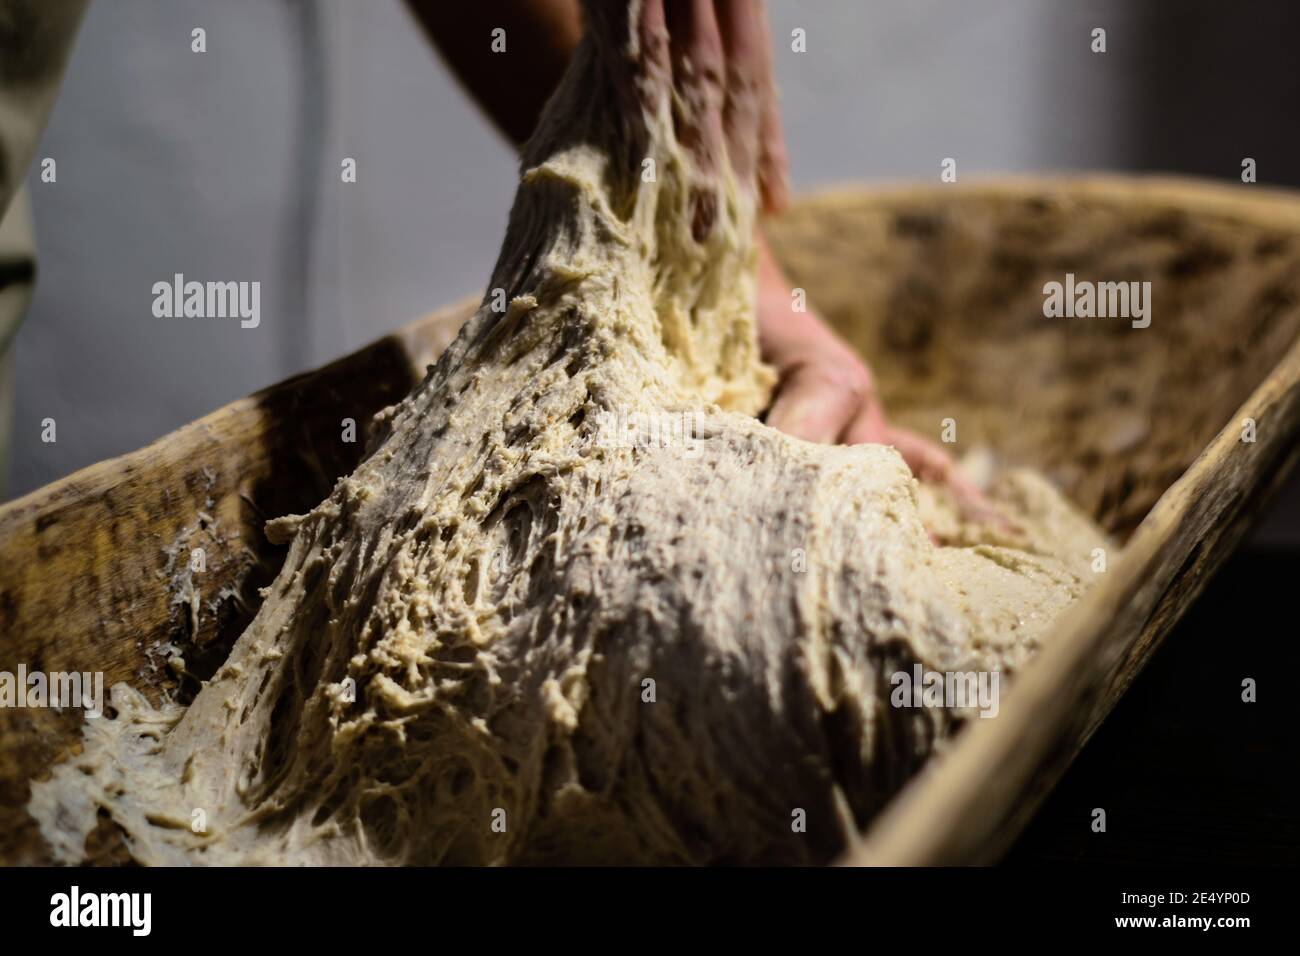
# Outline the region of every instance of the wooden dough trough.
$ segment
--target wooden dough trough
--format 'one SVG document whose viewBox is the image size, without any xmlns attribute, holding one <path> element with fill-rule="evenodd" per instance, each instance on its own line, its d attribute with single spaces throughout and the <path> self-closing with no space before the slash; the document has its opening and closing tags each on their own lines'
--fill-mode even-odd
<svg viewBox="0 0 1300 956">
<path fill-rule="evenodd" d="M 811 301 L 871 361 L 889 410 L 906 425 L 937 438 L 945 418 L 957 423 L 957 449 L 991 446 L 1004 461 L 1038 467 L 1124 542 L 1125 549 L 1003 696 L 997 719 L 975 721 L 892 802 L 844 858 L 849 863 L 957 864 L 996 861 L 1244 531 L 1295 458 L 1300 406 L 1300 195 L 1249 186 L 1223 186 L 1176 180 L 1101 178 L 838 191 L 802 200 L 768 230 L 779 257 Z M 376 411 L 403 398 L 477 304 L 465 300 L 345 358 L 227 406 L 137 452 L 97 464 L 0 508 L 0 671 L 104 671 L 106 686 L 124 680 L 151 693 L 192 694 L 249 621 L 285 554 L 261 532 L 265 518 L 311 509 L 357 462 L 364 442 L 343 442 L 343 419 L 364 425 Z M 0 863 L 40 863 L 50 858 L 26 809 L 30 783 L 79 744 L 81 710 L 0 709 Z M 1043 285 L 1069 273 L 1081 281 L 1150 281 L 1152 308 L 1148 329 L 1119 318 L 1046 318 Z M 88 844 L 97 863 L 127 859 L 117 830 L 105 820 Z M 204 548 L 207 568 L 185 584 L 190 552 Z M 178 676 L 167 665 L 172 645 L 183 653 L 188 673 Z"/>
</svg>

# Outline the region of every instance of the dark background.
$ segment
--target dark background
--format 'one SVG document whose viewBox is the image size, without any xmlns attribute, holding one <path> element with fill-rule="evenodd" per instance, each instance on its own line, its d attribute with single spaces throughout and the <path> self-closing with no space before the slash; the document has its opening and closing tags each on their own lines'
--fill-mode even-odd
<svg viewBox="0 0 1300 956">
<path fill-rule="evenodd" d="M 1167 639 L 1069 770 L 1005 860 L 1008 866 L 1068 862 L 1135 864 L 1290 864 L 1300 863 L 1300 802 L 1296 793 L 1295 675 L 1300 674 L 1300 643 L 1292 614 L 1300 573 L 1300 553 L 1249 547 L 1231 558 Z M 1091 828 L 1094 807 L 1106 809 L 1106 833 L 1094 833 Z M 1241 681 L 1255 678 L 1257 703 L 1243 703 Z"/>
</svg>

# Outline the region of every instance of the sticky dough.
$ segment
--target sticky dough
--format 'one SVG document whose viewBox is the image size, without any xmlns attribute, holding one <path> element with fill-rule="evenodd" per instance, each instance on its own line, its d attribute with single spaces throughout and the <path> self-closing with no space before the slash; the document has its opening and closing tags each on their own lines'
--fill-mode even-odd
<svg viewBox="0 0 1300 956">
<path fill-rule="evenodd" d="M 892 447 L 813 445 L 782 434 L 753 417 L 768 404 L 774 376 L 759 361 L 754 324 L 754 202 L 722 171 L 713 231 L 701 242 L 692 237 L 690 186 L 701 182 L 674 137 L 671 109 L 630 118 L 614 103 L 600 45 L 585 40 L 531 144 L 491 288 L 506 290 L 506 311 L 492 293 L 412 395 L 382 416 L 370 457 L 310 514 L 272 522 L 269 533 L 293 540 L 284 567 L 225 664 L 187 709 L 153 706 L 125 684 L 111 691 L 116 717 L 86 722 L 85 750 L 35 786 L 29 808 L 59 859 L 78 861 L 99 808 L 107 809 L 137 861 L 154 864 L 619 862 L 623 863 L 818 862 L 829 860 L 971 713 L 955 707 L 892 708 L 891 674 L 910 670 L 1014 672 L 1093 577 L 1089 563 L 1104 537 L 1033 474 L 1003 474 L 992 491 L 1023 528 L 1013 539 L 958 519 L 941 490 L 919 486 Z"/>
</svg>

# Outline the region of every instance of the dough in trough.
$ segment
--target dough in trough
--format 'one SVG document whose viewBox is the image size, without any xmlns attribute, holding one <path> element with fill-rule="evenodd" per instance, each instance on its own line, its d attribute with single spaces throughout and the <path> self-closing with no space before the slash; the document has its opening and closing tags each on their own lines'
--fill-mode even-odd
<svg viewBox="0 0 1300 956">
<path fill-rule="evenodd" d="M 758 422 L 774 380 L 759 360 L 753 323 L 754 201 L 722 170 L 712 231 L 700 242 L 691 235 L 690 185 L 702 183 L 674 136 L 671 105 L 631 117 L 614 100 L 607 59 L 627 51 L 585 39 L 524 156 L 524 171 L 490 289 L 504 289 L 507 309 L 495 312 L 493 292 L 413 394 L 383 416 L 370 457 L 310 514 L 271 523 L 292 547 L 260 611 L 223 666 L 188 708 L 155 708 L 124 684 L 113 689 L 114 718 L 87 722 L 85 750 L 34 787 L 30 809 L 59 858 L 78 861 L 99 807 L 107 810 L 141 863 L 800 863 L 828 861 L 936 749 L 970 708 L 890 706 L 891 675 L 900 671 L 1014 671 L 1087 584 L 1102 535 L 1034 475 L 1004 475 L 996 492 L 1025 531 L 1014 540 L 958 522 L 940 490 L 920 489 L 891 447 L 823 447 L 791 438 Z M 927 534 L 922 508 L 956 545 L 939 547 Z"/>
</svg>

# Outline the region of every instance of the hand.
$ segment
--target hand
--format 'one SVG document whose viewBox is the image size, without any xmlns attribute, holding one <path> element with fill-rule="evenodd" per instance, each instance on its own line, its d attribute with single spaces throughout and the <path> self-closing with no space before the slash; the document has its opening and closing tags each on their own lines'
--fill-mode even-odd
<svg viewBox="0 0 1300 956">
<path fill-rule="evenodd" d="M 722 168 L 724 157 L 741 184 L 756 190 L 768 211 L 778 210 L 787 202 L 787 162 L 773 78 L 770 34 L 763 4 L 757 0 L 644 0 L 630 29 L 625 18 L 630 8 L 618 3 L 593 2 L 587 5 L 592 28 L 634 37 L 638 55 L 629 63 L 614 64 L 615 84 L 653 112 L 671 90 L 674 94 L 673 120 L 678 141 L 694 161 L 698 173 L 705 180 Z M 697 236 L 712 225 L 706 202 L 697 203 Z"/>
<path fill-rule="evenodd" d="M 1006 523 L 977 488 L 958 471 L 950 456 L 937 443 L 888 423 L 870 371 L 853 350 L 813 312 L 795 312 L 791 307 L 790 285 L 760 237 L 757 306 L 757 324 L 764 359 L 775 367 L 779 377 L 776 398 L 767 417 L 768 424 L 792 435 L 814 442 L 851 444 L 870 443 L 893 445 L 918 480 L 950 486 L 965 515 L 972 518 Z"/>
<path fill-rule="evenodd" d="M 772 72 L 771 41 L 763 4 L 754 0 L 645 0 L 634 28 L 638 51 L 629 74 L 616 71 L 615 83 L 652 111 L 671 87 L 686 109 L 673 111 L 678 140 L 693 157 L 699 172 L 706 177 L 720 167 L 724 152 L 740 182 L 757 188 L 766 211 L 779 211 L 788 200 L 787 163 Z M 960 474 L 947 454 L 937 444 L 887 422 L 870 373 L 855 352 L 812 312 L 793 312 L 787 282 L 760 237 L 757 318 L 763 356 L 779 374 L 777 397 L 767 423 L 798 437 L 825 443 L 880 443 L 894 446 L 917 478 L 950 486 L 964 512 L 975 518 L 995 514 L 977 488 Z M 589 4 L 597 28 L 627 30 L 612 11 L 627 10 L 621 4 Z M 707 203 L 697 201 L 694 222 L 697 238 L 712 225 Z"/>
</svg>

